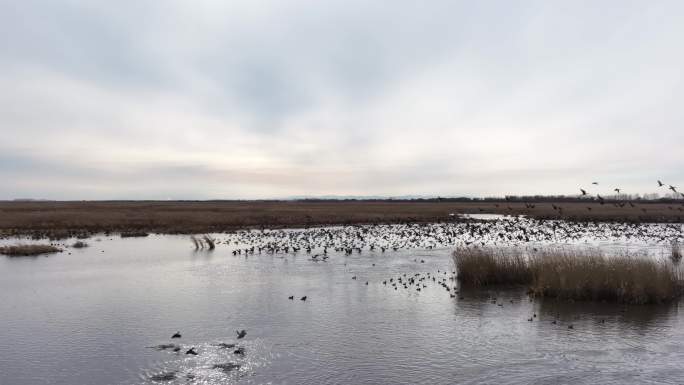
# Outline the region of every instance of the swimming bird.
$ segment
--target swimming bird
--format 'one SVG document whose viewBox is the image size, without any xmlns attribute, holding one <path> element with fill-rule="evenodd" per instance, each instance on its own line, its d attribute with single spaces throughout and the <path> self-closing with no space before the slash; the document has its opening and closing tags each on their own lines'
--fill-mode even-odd
<svg viewBox="0 0 684 385">
<path fill-rule="evenodd" d="M 240 331 L 236 331 L 237 335 L 237 338 L 240 339 L 241 339 L 245 337 L 247 333 L 244 329 Z"/>
<path fill-rule="evenodd" d="M 171 338 L 173 339 L 177 338 L 181 338 L 181 336 L 180 332 L 175 332 L 177 333 L 173 334 Z"/>
<path fill-rule="evenodd" d="M 196 355 L 198 355 L 198 353 L 196 352 L 194 347 L 191 348 L 185 352 L 185 354 Z"/>
</svg>

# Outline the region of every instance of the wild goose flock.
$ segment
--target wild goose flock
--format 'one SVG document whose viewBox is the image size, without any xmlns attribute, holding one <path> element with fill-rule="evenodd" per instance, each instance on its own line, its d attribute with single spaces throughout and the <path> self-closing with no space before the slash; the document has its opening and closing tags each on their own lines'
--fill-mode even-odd
<svg viewBox="0 0 684 385">
<path fill-rule="evenodd" d="M 367 225 L 322 228 L 246 231 L 235 232 L 215 241 L 216 245 L 224 245 L 231 248 L 232 255 L 241 256 L 268 254 L 290 255 L 305 254 L 314 262 L 327 262 L 332 253 L 348 255 L 365 251 L 381 253 L 403 249 L 429 249 L 460 246 L 519 246 L 531 243 L 560 244 L 573 244 L 611 242 L 619 242 L 651 245 L 656 244 L 667 245 L 672 242 L 684 240 L 682 224 L 646 224 L 583 222 L 571 222 L 555 220 L 539 220 L 518 216 L 498 218 L 491 220 L 472 220 L 453 222 L 421 224 Z"/>
</svg>

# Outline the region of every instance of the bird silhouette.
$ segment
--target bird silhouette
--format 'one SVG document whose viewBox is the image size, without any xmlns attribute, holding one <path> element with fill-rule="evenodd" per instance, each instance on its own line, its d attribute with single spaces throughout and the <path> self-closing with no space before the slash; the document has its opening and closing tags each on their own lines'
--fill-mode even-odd
<svg viewBox="0 0 684 385">
<path fill-rule="evenodd" d="M 658 182 L 658 187 L 661 187 L 665 185 L 660 181 L 660 180 L 656 181 Z"/>
<path fill-rule="evenodd" d="M 198 354 L 193 346 L 192 348 L 191 348 L 184 353 L 186 354 L 195 355 L 199 355 Z"/>
<path fill-rule="evenodd" d="M 173 339 L 177 338 L 181 338 L 181 336 L 180 332 L 175 332 L 177 333 L 173 334 L 171 338 Z"/>
<path fill-rule="evenodd" d="M 307 297 L 308 296 L 304 296 L 299 299 L 302 301 L 306 301 Z"/>
<path fill-rule="evenodd" d="M 240 331 L 236 331 L 237 335 L 237 338 L 240 339 L 241 339 L 245 337 L 247 333 L 244 329 Z"/>
<path fill-rule="evenodd" d="M 580 190 L 582 194 L 582 196 L 586 196 L 587 194 L 587 193 L 584 189 L 580 188 Z"/>
</svg>

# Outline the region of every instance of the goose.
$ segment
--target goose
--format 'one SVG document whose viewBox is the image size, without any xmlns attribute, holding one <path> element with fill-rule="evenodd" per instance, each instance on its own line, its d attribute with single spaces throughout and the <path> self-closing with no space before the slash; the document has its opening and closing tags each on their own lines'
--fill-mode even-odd
<svg viewBox="0 0 684 385">
<path fill-rule="evenodd" d="M 236 331 L 237 335 L 237 338 L 240 339 L 241 339 L 245 337 L 247 333 L 244 329 L 240 331 Z"/>
</svg>

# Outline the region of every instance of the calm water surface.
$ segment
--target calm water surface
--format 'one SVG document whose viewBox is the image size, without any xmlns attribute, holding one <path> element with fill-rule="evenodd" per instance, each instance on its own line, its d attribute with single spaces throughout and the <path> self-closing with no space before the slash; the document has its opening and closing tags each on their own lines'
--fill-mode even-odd
<svg viewBox="0 0 684 385">
<path fill-rule="evenodd" d="M 231 246 L 220 243 L 214 251 L 195 252 L 186 236 L 152 236 L 145 238 L 88 240 L 91 247 L 38 258 L 0 258 L 0 385 L 45 384 L 345 384 L 444 384 L 681 383 L 684 376 L 684 318 L 679 312 L 680 304 L 661 306 L 625 306 L 601 304 L 562 304 L 552 301 L 532 302 L 519 290 L 462 291 L 453 298 L 436 281 L 450 276 L 453 269 L 448 248 L 355 252 L 351 255 L 330 252 L 328 262 L 313 262 L 305 252 L 291 254 L 233 255 Z M 429 273 L 420 291 L 382 284 L 387 279 Z M 245 349 L 244 357 L 220 347 L 218 343 L 236 343 Z M 150 347 L 169 343 L 183 345 L 180 353 Z M 241 367 L 223 370 L 213 365 L 234 363 Z M 247 337 L 237 341 L 236 329 L 247 329 Z M 196 347 L 197 356 L 183 354 L 189 347 Z M 169 339 L 177 330 L 183 334 L 180 340 Z"/>
</svg>

